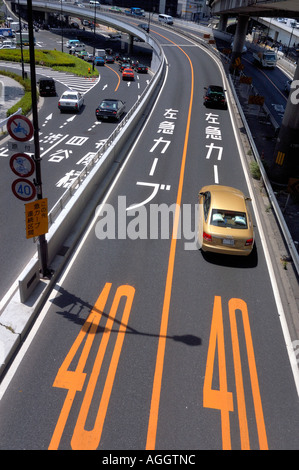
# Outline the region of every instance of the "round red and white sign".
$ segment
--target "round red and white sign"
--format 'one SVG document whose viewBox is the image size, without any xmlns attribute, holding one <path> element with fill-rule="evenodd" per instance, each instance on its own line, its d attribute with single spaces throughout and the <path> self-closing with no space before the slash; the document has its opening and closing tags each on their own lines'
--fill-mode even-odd
<svg viewBox="0 0 299 470">
<path fill-rule="evenodd" d="M 31 139 L 33 135 L 33 126 L 31 122 L 27 117 L 20 115 L 13 115 L 8 119 L 7 124 L 7 130 L 11 137 L 18 141 L 23 142 L 27 141 Z"/>
<path fill-rule="evenodd" d="M 12 190 L 14 195 L 19 199 L 25 201 L 29 201 L 33 199 L 36 195 L 36 190 L 35 186 L 32 182 L 27 180 L 23 178 L 19 178 L 12 183 Z"/>
<path fill-rule="evenodd" d="M 23 177 L 28 177 L 32 175 L 35 169 L 35 165 L 33 160 L 29 155 L 22 153 L 15 153 L 10 159 L 10 167 L 13 172 L 18 176 Z"/>
</svg>

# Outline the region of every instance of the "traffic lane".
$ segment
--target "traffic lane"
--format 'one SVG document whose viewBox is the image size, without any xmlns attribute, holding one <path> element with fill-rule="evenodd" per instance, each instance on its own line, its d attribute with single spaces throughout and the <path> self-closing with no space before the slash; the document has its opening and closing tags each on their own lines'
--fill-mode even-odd
<svg viewBox="0 0 299 470">
<path fill-rule="evenodd" d="M 264 96 L 266 105 L 271 113 L 279 124 L 281 124 L 287 102 L 288 97 L 285 92 L 284 88 L 287 77 L 283 71 L 277 67 L 270 70 L 260 68 L 253 64 L 253 60 L 245 58 L 243 62 L 245 66 L 245 73 L 253 78 L 252 82 L 260 95 Z"/>
<path fill-rule="evenodd" d="M 113 98 L 122 99 L 126 104 L 127 113 L 136 101 L 139 90 L 135 82 L 129 88 L 125 84 L 121 84 L 114 93 L 115 81 L 112 86 L 105 87 L 107 83 L 106 79 L 111 76 L 111 71 L 108 70 L 108 75 L 104 78 L 95 86 L 90 91 L 84 95 L 84 106 L 78 114 L 70 113 L 60 113 L 58 109 L 53 114 L 52 120 L 53 124 L 48 121 L 47 127 L 41 136 L 43 148 L 43 166 L 44 170 L 47 175 L 47 181 L 45 181 L 45 193 L 49 194 L 50 202 L 56 203 L 59 195 L 63 193 L 92 157 L 102 147 L 119 123 L 114 121 L 109 122 L 101 121 L 97 121 L 95 114 L 96 107 L 102 99 L 109 98 Z M 55 121 L 55 132 L 52 127 Z"/>
<path fill-rule="evenodd" d="M 273 329 L 273 334 L 279 343 L 279 349 L 276 360 L 281 362 L 281 367 L 287 374 L 280 379 L 284 385 L 288 381 L 288 386 L 280 388 L 275 396 L 278 405 L 290 386 L 290 401 L 294 404 L 291 406 L 287 405 L 281 416 L 281 420 L 285 414 L 288 418 L 283 422 L 286 427 L 296 401 L 294 397 L 296 396 L 293 378 L 286 350 L 276 307 L 273 296 L 267 268 L 258 234 L 257 233 L 258 261 L 254 258 L 250 260 L 233 260 L 214 257 L 213 262 L 209 259 L 202 257 L 196 259 L 196 267 L 200 266 L 197 271 L 190 266 L 189 258 L 186 266 L 178 261 L 178 282 L 173 285 L 174 298 L 173 305 L 176 313 L 177 305 L 181 304 L 180 313 L 184 311 L 184 307 L 188 304 L 189 297 L 185 298 L 182 294 L 186 292 L 186 287 L 182 281 L 188 279 L 193 295 L 193 304 L 196 304 L 196 285 L 191 284 L 188 272 L 192 273 L 191 280 L 196 279 L 199 286 L 204 282 L 205 298 L 209 289 L 205 286 L 211 286 L 211 298 L 213 298 L 212 293 L 216 292 L 226 300 L 228 292 L 233 291 L 233 296 L 240 300 L 240 306 L 252 302 L 253 306 L 248 307 L 248 310 L 253 317 L 255 311 L 267 311 L 267 319 L 262 318 L 261 323 L 254 326 L 253 334 L 258 336 L 257 343 L 258 359 L 265 385 L 263 399 L 267 406 L 274 399 L 271 385 L 271 378 L 274 371 L 270 361 L 264 361 L 265 354 L 271 346 L 272 341 L 259 351 L 258 346 L 264 344 L 260 332 L 265 330 L 265 325 L 269 322 Z M 220 168 L 219 175 L 221 184 L 237 185 L 244 191 L 248 191 L 242 169 L 238 153 L 238 149 L 234 141 L 232 124 L 228 121 L 228 111 L 210 111 L 215 115 L 220 115 L 224 117 L 223 137 L 224 157 L 227 157 L 226 165 Z M 195 165 L 200 161 L 190 157 L 187 161 L 186 179 L 184 185 L 186 196 L 183 200 L 190 201 L 195 195 L 192 189 L 190 195 L 190 189 L 207 183 L 205 179 L 201 182 L 194 183 L 194 175 L 200 175 L 199 179 L 208 172 L 203 171 L 203 164 Z M 173 403 L 169 398 L 169 390 L 181 390 L 177 383 L 165 387 L 167 397 L 164 402 Z M 170 376 L 172 372 L 173 378 L 178 377 L 173 371 L 177 369 L 173 365 L 172 360 L 175 354 L 170 353 Z M 273 433 L 273 449 L 280 441 L 279 433 Z M 175 423 L 171 422 L 167 434 L 162 424 L 163 430 L 160 436 L 168 436 L 171 428 L 173 429 Z M 192 123 L 196 122 L 200 130 L 200 116 L 193 115 Z M 166 417 L 177 415 L 173 413 L 165 413 L 165 421 L 162 417 L 161 423 L 167 422 Z M 272 410 L 268 408 L 269 415 L 267 417 L 271 423 L 273 417 Z M 252 446 L 258 448 L 256 435 L 254 436 Z M 174 324 L 178 329 L 179 317 L 175 315 Z M 197 300 L 201 310 L 203 300 L 201 296 Z M 198 140 L 194 145 L 195 154 L 198 154 Z M 169 336 L 173 337 L 179 331 L 175 328 Z M 285 445 L 288 439 L 295 446 L 294 440 L 288 434 Z M 296 420 L 292 420 L 292 431 L 294 431 Z M 169 448 L 164 439 L 160 445 Z M 194 321 L 198 316 L 198 308 L 194 316 Z M 199 265 L 202 258 L 205 267 Z M 266 371 L 270 371 L 269 375 L 264 379 Z M 185 392 L 182 396 L 187 396 L 188 386 Z M 183 249 L 182 253 L 183 259 L 186 253 Z M 234 434 L 235 443 L 236 439 L 237 430 Z M 250 292 L 255 292 L 253 299 Z M 170 342 L 174 349 L 175 342 Z M 192 156 L 192 150 L 189 150 L 189 155 Z M 201 378 L 204 374 L 200 370 Z M 230 373 L 230 380 L 234 379 Z M 169 405 L 165 409 L 169 412 Z M 203 312 L 208 311 L 203 307 Z M 183 267 L 183 273 L 179 272 Z M 268 278 L 268 284 L 264 281 Z M 186 370 L 185 366 L 180 370 Z M 203 277 L 202 268 L 205 273 Z M 205 71 L 207 67 L 202 67 Z M 251 384 L 249 380 L 247 386 Z M 192 293 L 190 297 L 192 302 Z"/>
<path fill-rule="evenodd" d="M 207 309 L 201 307 L 209 291 L 212 303 L 216 294 L 227 301 L 227 297 L 231 291 L 234 298 L 242 299 L 247 305 L 248 311 L 253 321 L 252 335 L 255 340 L 256 357 L 262 379 L 263 401 L 267 410 L 267 420 L 271 423 L 273 419 L 273 411 L 269 405 L 272 401 L 276 401 L 277 406 L 290 389 L 290 400 L 282 412 L 281 419 L 286 429 L 287 436 L 284 445 L 295 445 L 292 433 L 288 434 L 288 421 L 292 416 L 292 411 L 296 410 L 296 392 L 287 354 L 284 344 L 278 312 L 273 298 L 272 289 L 259 235 L 256 226 L 257 237 L 256 242 L 257 254 L 250 260 L 222 257 L 195 256 L 194 252 L 189 253 L 183 250 L 183 242 L 178 242 L 182 249 L 177 251 L 177 257 L 188 258 L 188 263 L 177 261 L 173 287 L 174 297 L 173 303 L 174 319 L 174 328 L 170 337 L 175 334 L 175 329 L 179 324 L 179 320 L 176 316 L 177 306 L 181 306 L 178 311 L 182 313 L 189 300 L 195 305 L 197 297 L 198 308 L 195 312 L 194 321 L 200 314 L 200 320 L 206 311 L 212 312 L 212 308 Z M 222 142 L 223 148 L 222 163 L 219 167 L 219 183 L 236 186 L 248 194 L 236 144 L 234 140 L 232 126 L 229 119 L 228 111 L 208 110 L 218 115 L 223 138 Z M 205 169 L 204 163 L 212 165 L 214 162 L 192 158 L 193 154 L 190 148 L 189 154 L 191 158 L 187 159 L 184 187 L 183 201 L 190 201 L 195 191 L 190 189 L 211 183 L 202 176 L 214 173 Z M 271 377 L 277 373 L 276 366 L 278 362 L 283 373 L 278 383 L 289 385 L 277 388 L 274 393 L 271 384 Z M 279 349 L 273 366 L 272 359 L 267 354 L 275 336 Z M 279 445 L 281 437 L 279 432 L 271 434 L 273 448 Z M 191 148 L 195 150 L 194 154 L 203 157 L 198 150 L 199 146 L 195 136 L 193 147 L 190 139 Z M 192 123 L 197 122 L 200 130 L 200 116 L 193 115 Z M 171 384 L 166 390 L 181 390 L 177 384 Z M 263 339 L 264 332 L 269 330 L 267 325 L 271 325 L 271 334 Z M 196 287 L 203 286 L 204 298 L 196 293 L 200 292 Z M 175 378 L 173 364 L 170 364 L 170 374 Z M 292 420 L 292 432 L 294 432 L 296 420 Z M 163 426 L 162 436 L 169 435 Z M 168 391 L 165 403 L 170 403 Z M 253 447 L 256 447 L 256 438 L 253 438 Z M 176 344 L 170 342 L 171 351 Z M 168 357 L 173 358 L 175 354 L 171 352 Z M 199 376 L 203 378 L 204 372 L 200 371 Z M 168 427 L 173 429 L 174 422 Z M 163 441 L 160 448 L 167 444 Z M 186 298 L 181 294 L 187 292 Z M 181 370 L 187 370 L 182 365 Z M 162 418 L 161 423 L 167 422 Z M 174 416 L 169 412 L 167 416 Z M 208 111 L 203 108 L 204 114 Z M 186 284 L 190 286 L 189 292 Z M 169 411 L 169 405 L 165 409 Z M 176 283 L 176 274 L 178 279 Z"/>
<path fill-rule="evenodd" d="M 249 435 L 249 449 L 267 448 L 272 449 L 296 448 L 296 424 L 298 420 L 298 398 L 275 303 L 271 294 L 272 287 L 265 273 L 265 267 L 251 268 L 241 263 L 224 261 L 215 256 L 213 261 L 202 256 L 200 252 L 185 250 L 183 242 L 178 240 L 167 338 L 189 335 L 191 330 L 195 338 L 189 337 L 189 344 L 167 340 L 156 443 L 156 449 L 175 448 L 178 443 L 187 442 L 191 449 L 220 449 L 226 447 L 228 437 L 232 449 L 247 448 L 245 434 Z M 222 390 L 225 396 L 226 389 L 231 395 L 232 406 L 229 410 L 229 428 L 225 427 L 220 414 L 221 404 L 221 395 L 213 397 L 208 381 L 209 374 L 213 374 L 211 390 Z M 212 324 L 217 312 L 217 298 L 220 302 L 222 317 L 218 318 L 217 326 L 218 342 L 222 338 L 220 326 L 224 329 L 224 354 L 218 357 L 213 340 L 214 328 Z M 219 386 L 219 368 L 217 361 L 225 360 L 222 372 L 227 373 L 227 390 L 223 382 Z M 243 334 L 250 334 L 256 366 L 252 362 L 249 349 Z M 255 408 L 253 397 L 255 391 L 261 401 L 262 413 Z M 237 307 L 236 314 L 237 330 L 233 325 L 231 317 L 233 313 L 232 300 Z M 238 353 L 233 349 L 236 339 L 239 343 L 241 363 L 239 369 L 237 362 Z M 258 387 L 249 373 L 249 363 L 256 372 Z M 211 364 L 208 359 L 209 354 L 215 353 L 215 362 Z M 245 441 L 240 446 L 240 433 Z M 267 436 L 259 439 L 259 434 Z M 222 439 L 222 427 L 225 433 Z M 260 260 L 260 266 L 265 264 Z M 249 318 L 249 328 L 246 322 Z"/>
<path fill-rule="evenodd" d="M 32 354 L 39 357 L 34 369 L 24 376 L 21 370 L 16 374 L 22 376 L 22 380 L 16 379 L 23 389 L 27 409 L 31 409 L 33 415 L 31 423 L 22 422 L 22 432 L 17 431 L 14 440 L 17 444 L 23 441 L 23 446 L 27 447 L 29 438 L 38 445 L 40 436 L 32 422 L 39 420 L 39 413 L 35 416 L 33 408 L 40 412 L 40 405 L 36 406 L 30 402 L 30 383 L 37 368 L 42 367 L 46 375 L 42 389 L 51 395 L 50 403 L 44 395 L 41 402 L 48 401 L 50 410 L 60 401 L 55 413 L 55 424 L 52 417 L 52 434 L 58 420 L 65 395 L 65 390 L 61 391 L 58 387 L 51 389 L 58 371 L 63 362 L 90 310 L 107 282 L 112 282 L 114 293 L 120 285 L 129 285 L 134 287 L 136 291 L 128 329 L 130 333 L 128 346 L 133 355 L 129 373 L 123 387 L 128 407 L 133 413 L 128 421 L 120 417 L 120 429 L 125 426 L 125 432 L 118 432 L 117 447 L 119 440 L 125 440 L 127 448 L 128 423 L 135 422 L 134 430 L 138 422 L 138 430 L 129 438 L 135 448 L 144 448 L 146 436 L 146 423 L 148 412 L 152 373 L 150 371 L 154 362 L 157 335 L 159 331 L 160 307 L 162 302 L 161 289 L 165 282 L 165 268 L 167 261 L 169 241 L 148 241 L 112 240 L 98 240 L 93 229 L 73 267 L 77 274 L 66 279 L 57 298 L 51 301 L 51 313 L 46 320 L 48 334 L 38 333 L 42 339 L 35 340 Z M 65 430 L 62 434 L 60 448 L 69 448 L 82 402 L 75 401 Z M 102 435 L 107 449 L 112 443 L 110 432 L 119 410 L 113 406 L 109 408 L 115 418 L 107 420 L 109 433 Z M 136 400 L 132 400 L 132 375 L 136 375 L 137 370 L 138 374 L 134 381 L 139 398 L 136 412 Z M 117 193 L 126 194 L 128 184 L 126 177 L 122 183 L 123 188 L 117 191 L 114 197 L 117 203 Z M 89 377 L 92 371 L 94 360 L 92 355 L 86 366 Z M 55 341 L 55 362 L 48 362 Z M 11 422 L 11 429 L 16 428 L 11 417 L 7 417 L 6 426 Z M 96 335 L 95 347 L 99 348 L 100 335 Z M 146 290 L 139 288 L 141 280 L 145 280 Z M 38 353 L 40 343 L 44 344 L 43 353 Z M 96 274 L 89 277 L 90 269 L 96 269 Z M 31 368 L 25 356 L 23 365 Z M 82 282 L 81 276 L 91 278 L 86 282 Z M 8 442 L 7 433 L 3 443 L 4 448 Z M 111 341 L 115 336 L 116 322 L 112 335 Z M 141 371 L 148 371 L 145 377 Z M 90 263 L 90 253 L 94 262 Z M 104 313 L 109 314 L 108 306 Z M 65 335 L 69 336 L 69 341 L 65 339 Z M 121 399 L 121 395 L 117 394 L 117 399 Z M 95 395 L 95 403 L 99 406 Z M 21 408 L 15 414 L 21 413 Z M 47 439 L 50 442 L 51 433 Z M 42 365 L 45 359 L 47 364 Z M 106 326 L 105 331 L 110 331 Z M 114 347 L 109 344 L 109 349 Z M 49 428 L 43 432 L 49 432 Z M 58 327 L 57 336 L 55 332 Z"/>
</svg>

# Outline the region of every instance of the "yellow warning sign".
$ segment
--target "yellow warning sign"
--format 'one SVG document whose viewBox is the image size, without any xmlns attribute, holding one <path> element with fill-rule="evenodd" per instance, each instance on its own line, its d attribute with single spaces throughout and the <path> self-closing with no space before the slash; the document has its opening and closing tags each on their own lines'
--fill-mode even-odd
<svg viewBox="0 0 299 470">
<path fill-rule="evenodd" d="M 285 155 L 286 154 L 280 151 L 278 151 L 277 154 L 276 160 L 276 164 L 280 165 L 281 166 L 282 166 L 284 161 Z"/>
<path fill-rule="evenodd" d="M 26 238 L 31 238 L 43 235 L 48 232 L 48 201 L 47 197 L 42 199 L 37 200 L 25 204 L 25 209 L 26 231 Z"/>
</svg>

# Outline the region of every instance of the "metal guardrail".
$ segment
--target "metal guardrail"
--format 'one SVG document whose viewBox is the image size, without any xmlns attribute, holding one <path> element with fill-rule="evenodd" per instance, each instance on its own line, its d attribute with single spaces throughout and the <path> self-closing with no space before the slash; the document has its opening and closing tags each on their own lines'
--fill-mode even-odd
<svg viewBox="0 0 299 470">
<path fill-rule="evenodd" d="M 280 208 L 269 180 L 258 151 L 253 138 L 248 124 L 240 103 L 233 83 L 230 75 L 229 80 L 236 104 L 247 134 L 253 153 L 255 159 L 259 165 L 264 186 L 265 186 L 268 196 L 282 232 L 287 246 L 291 256 L 298 275 L 299 275 L 299 255 L 295 245 Z"/>
</svg>

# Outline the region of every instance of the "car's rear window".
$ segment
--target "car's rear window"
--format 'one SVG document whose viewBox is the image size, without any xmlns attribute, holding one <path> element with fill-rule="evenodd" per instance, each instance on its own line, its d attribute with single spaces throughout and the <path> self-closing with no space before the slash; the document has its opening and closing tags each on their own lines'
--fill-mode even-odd
<svg viewBox="0 0 299 470">
<path fill-rule="evenodd" d="M 63 94 L 62 98 L 65 99 L 77 99 L 77 95 L 75 94 Z"/>
<path fill-rule="evenodd" d="M 248 228 L 247 224 L 247 220 L 246 213 L 227 210 L 213 209 L 211 215 L 210 224 L 216 226 L 229 228 L 240 229 L 246 229 Z"/>
<path fill-rule="evenodd" d="M 117 103 L 113 101 L 105 101 L 100 104 L 100 107 L 104 109 L 107 108 L 112 109 L 116 109 L 117 107 Z"/>
</svg>

